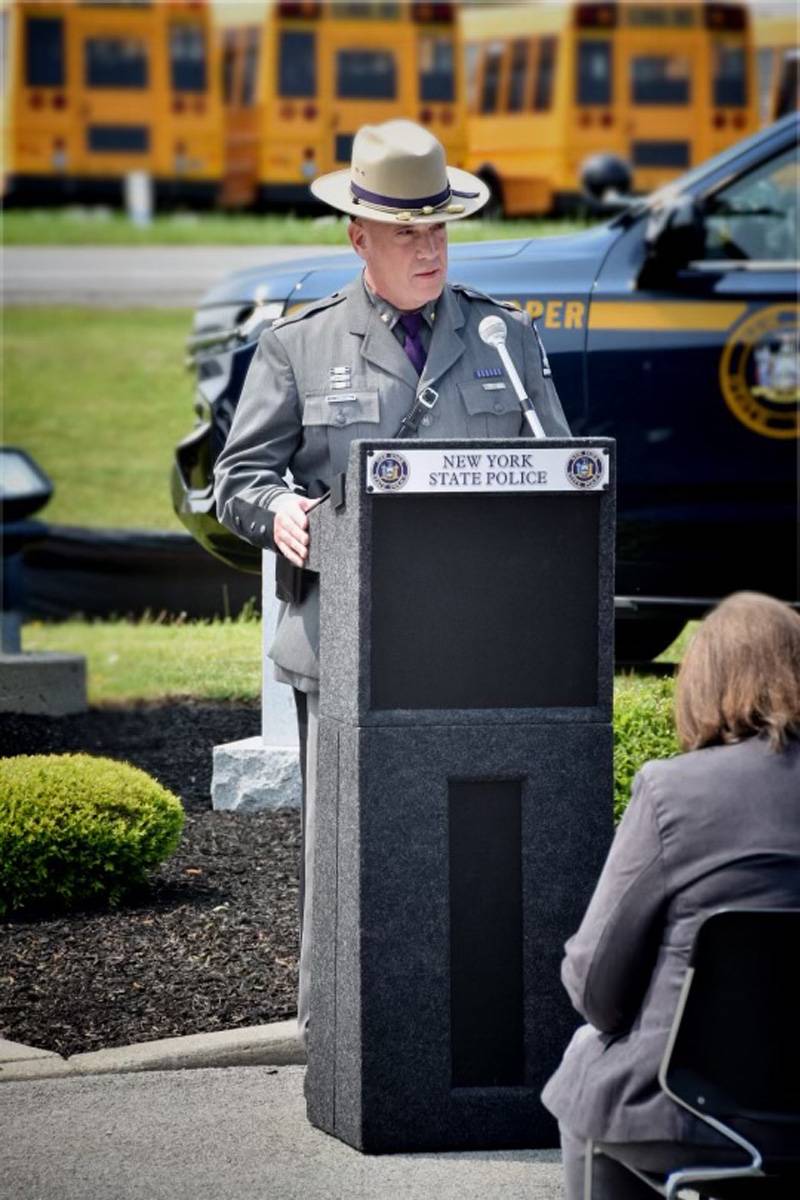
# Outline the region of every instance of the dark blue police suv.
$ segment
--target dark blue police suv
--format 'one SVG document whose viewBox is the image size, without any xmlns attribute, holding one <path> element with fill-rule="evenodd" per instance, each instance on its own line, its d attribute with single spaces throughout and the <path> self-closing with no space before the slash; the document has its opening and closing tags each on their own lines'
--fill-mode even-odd
<svg viewBox="0 0 800 1200">
<path fill-rule="evenodd" d="M 798 115 L 793 113 L 647 197 L 631 201 L 606 223 L 580 233 L 538 239 L 460 244 L 451 248 L 450 277 L 524 307 L 537 322 L 573 434 L 614 437 L 618 445 L 617 646 L 619 659 L 649 658 L 667 646 L 685 622 L 734 589 L 761 590 L 798 603 L 798 466 L 800 459 L 800 383 L 798 277 Z M 258 334 L 276 317 L 341 288 L 361 264 L 351 251 L 235 273 L 203 296 L 188 347 L 197 376 L 197 425 L 176 449 L 172 478 L 173 504 L 181 520 L 208 552 L 244 570 L 260 570 L 260 553 L 216 523 L 211 482 L 212 465 L 226 436 Z"/>
</svg>

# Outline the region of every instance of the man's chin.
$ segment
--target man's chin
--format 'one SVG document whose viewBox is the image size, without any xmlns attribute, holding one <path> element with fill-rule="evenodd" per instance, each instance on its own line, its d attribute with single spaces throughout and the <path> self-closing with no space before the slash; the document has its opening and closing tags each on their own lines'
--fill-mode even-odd
<svg viewBox="0 0 800 1200">
<path fill-rule="evenodd" d="M 445 276 L 443 271 L 438 271 L 429 275 L 416 276 L 414 282 L 414 289 L 418 296 L 422 297 L 419 303 L 424 303 L 438 298 L 441 294 L 444 286 Z"/>
</svg>

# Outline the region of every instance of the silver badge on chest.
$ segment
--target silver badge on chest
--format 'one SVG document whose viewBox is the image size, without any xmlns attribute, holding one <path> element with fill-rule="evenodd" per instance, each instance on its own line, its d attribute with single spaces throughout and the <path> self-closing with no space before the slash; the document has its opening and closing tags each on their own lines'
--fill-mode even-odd
<svg viewBox="0 0 800 1200">
<path fill-rule="evenodd" d="M 352 373 L 350 366 L 345 365 L 339 366 L 332 366 L 329 371 L 329 377 L 328 386 L 331 391 L 338 390 L 347 390 L 351 389 L 352 383 L 351 377 Z"/>
</svg>

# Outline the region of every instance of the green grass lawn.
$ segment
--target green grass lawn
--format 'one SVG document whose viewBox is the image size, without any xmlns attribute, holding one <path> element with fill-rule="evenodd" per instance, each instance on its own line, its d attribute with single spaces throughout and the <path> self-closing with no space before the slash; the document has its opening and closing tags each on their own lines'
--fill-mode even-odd
<svg viewBox="0 0 800 1200">
<path fill-rule="evenodd" d="M 54 496 L 41 515 L 47 522 L 119 528 L 183 529 L 171 509 L 168 481 L 174 444 L 193 426 L 192 381 L 183 364 L 185 339 L 190 327 L 191 313 L 181 310 L 115 310 L 40 307 L 5 309 L 3 325 L 4 442 L 25 448 L 51 477 L 55 486 Z"/>
<path fill-rule="evenodd" d="M 11 210 L 4 215 L 3 238 L 6 245 L 278 245 L 347 244 L 346 219 L 333 215 L 314 218 L 294 216 L 184 213 L 156 215 L 148 228 L 134 227 L 124 213 L 103 208 L 68 208 L 52 210 Z M 486 240 L 501 238 L 534 237 L 586 228 L 589 222 L 574 220 L 519 219 L 494 221 L 474 220 L 451 223 L 449 231 L 451 241 Z"/>
<path fill-rule="evenodd" d="M 92 705 L 146 699 L 189 696 L 199 699 L 230 700 L 252 699 L 261 696 L 261 620 L 241 618 L 233 620 L 178 622 L 109 620 L 105 621 L 68 620 L 56 623 L 34 621 L 23 625 L 22 642 L 23 651 L 56 651 L 86 656 L 89 701 Z"/>
</svg>

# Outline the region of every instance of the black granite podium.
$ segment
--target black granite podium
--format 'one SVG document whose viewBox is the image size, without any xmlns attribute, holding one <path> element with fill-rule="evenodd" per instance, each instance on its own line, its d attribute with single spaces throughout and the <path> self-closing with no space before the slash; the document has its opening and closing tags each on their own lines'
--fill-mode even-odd
<svg viewBox="0 0 800 1200">
<path fill-rule="evenodd" d="M 321 573 L 321 697 L 310 1036 L 306 1088 L 309 1121 L 360 1150 L 378 1152 L 555 1146 L 557 1128 L 538 1097 L 578 1021 L 559 982 L 563 943 L 580 922 L 612 835 L 612 727 L 614 530 L 614 443 L 608 439 L 510 440 L 355 442 L 346 473 L 311 517 L 312 566 Z"/>
</svg>

